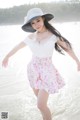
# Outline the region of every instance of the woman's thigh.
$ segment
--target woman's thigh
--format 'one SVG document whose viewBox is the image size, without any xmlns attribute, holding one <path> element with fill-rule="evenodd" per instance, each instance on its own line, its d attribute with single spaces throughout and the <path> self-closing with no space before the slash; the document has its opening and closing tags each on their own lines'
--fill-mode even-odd
<svg viewBox="0 0 80 120">
<path fill-rule="evenodd" d="M 32 88 L 34 93 L 36 96 L 37 98 L 39 91 L 39 89 Z"/>
<path fill-rule="evenodd" d="M 47 106 L 47 103 L 49 95 L 45 90 L 39 90 L 38 95 L 37 102 L 38 106 Z"/>
</svg>

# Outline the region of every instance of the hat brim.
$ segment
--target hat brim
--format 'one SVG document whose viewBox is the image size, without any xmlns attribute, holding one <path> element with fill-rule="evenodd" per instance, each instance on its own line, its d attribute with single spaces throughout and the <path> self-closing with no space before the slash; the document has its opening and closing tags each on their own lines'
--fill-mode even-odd
<svg viewBox="0 0 80 120">
<path fill-rule="evenodd" d="M 33 29 L 30 23 L 32 23 L 30 22 L 38 17 L 42 17 L 40 16 L 35 16 L 37 17 L 34 17 L 31 19 L 26 23 L 22 26 L 22 30 L 24 30 L 26 32 L 34 32 L 37 31 Z M 44 17 L 47 21 L 49 21 L 55 17 L 51 14 L 45 14 L 41 16 Z"/>
</svg>

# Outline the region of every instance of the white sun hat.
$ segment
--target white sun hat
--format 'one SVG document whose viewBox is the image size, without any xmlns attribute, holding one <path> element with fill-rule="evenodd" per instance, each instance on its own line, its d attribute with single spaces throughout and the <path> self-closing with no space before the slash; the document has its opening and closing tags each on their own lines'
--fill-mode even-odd
<svg viewBox="0 0 80 120">
<path fill-rule="evenodd" d="M 24 17 L 24 23 L 22 27 L 22 29 L 26 32 L 35 32 L 35 31 L 32 27 L 30 23 L 32 23 L 30 22 L 38 17 L 42 16 L 48 21 L 52 19 L 53 18 L 55 17 L 53 15 L 48 13 L 46 14 L 44 14 L 42 10 L 39 8 L 33 8 L 31 9 L 27 12 L 27 16 Z"/>
</svg>

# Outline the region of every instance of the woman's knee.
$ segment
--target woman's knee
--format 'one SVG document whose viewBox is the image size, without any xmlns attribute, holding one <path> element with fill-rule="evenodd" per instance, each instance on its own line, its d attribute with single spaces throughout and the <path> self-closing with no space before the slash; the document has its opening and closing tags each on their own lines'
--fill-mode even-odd
<svg viewBox="0 0 80 120">
<path fill-rule="evenodd" d="M 47 107 L 46 106 L 42 101 L 38 101 L 37 104 L 38 109 L 43 110 Z"/>
</svg>

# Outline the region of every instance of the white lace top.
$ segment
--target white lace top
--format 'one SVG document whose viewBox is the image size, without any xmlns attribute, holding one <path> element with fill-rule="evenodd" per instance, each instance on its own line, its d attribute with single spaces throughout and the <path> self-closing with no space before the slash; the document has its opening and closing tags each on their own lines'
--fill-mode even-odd
<svg viewBox="0 0 80 120">
<path fill-rule="evenodd" d="M 55 35 L 50 35 L 52 36 L 44 40 L 41 40 L 40 44 L 39 41 L 35 39 L 36 38 L 31 39 L 28 37 L 25 38 L 23 42 L 30 47 L 30 48 L 32 52 L 33 56 L 42 57 L 51 57 L 52 56 L 55 44 L 56 43 L 58 39 Z"/>
</svg>

